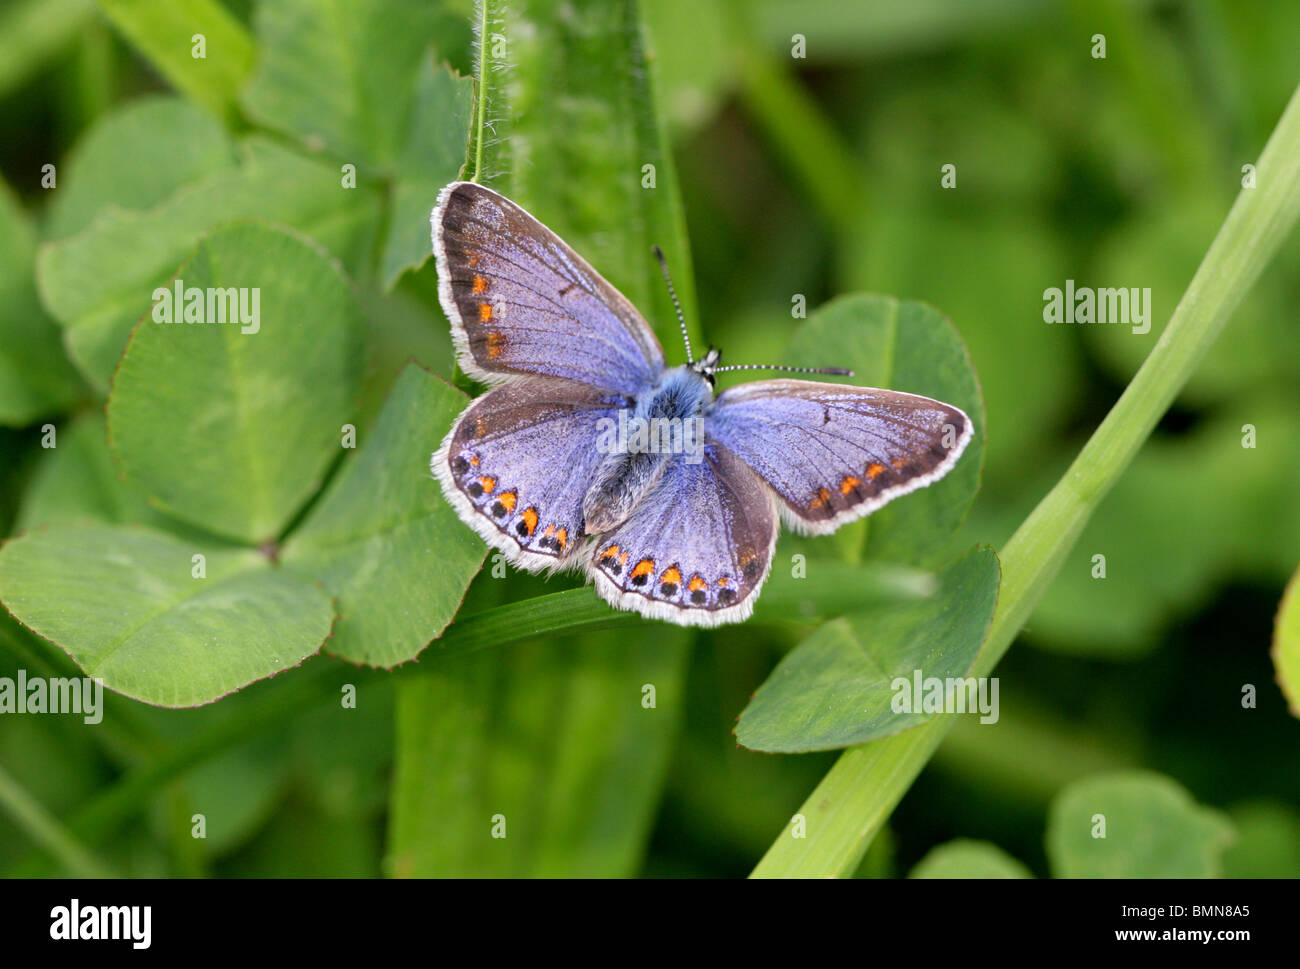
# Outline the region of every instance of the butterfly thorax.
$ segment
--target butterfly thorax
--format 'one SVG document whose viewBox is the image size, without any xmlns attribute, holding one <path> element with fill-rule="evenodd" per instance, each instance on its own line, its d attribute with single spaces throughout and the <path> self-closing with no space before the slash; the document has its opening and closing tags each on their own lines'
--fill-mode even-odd
<svg viewBox="0 0 1300 969">
<path fill-rule="evenodd" d="M 703 414 L 712 400 L 712 387 L 704 375 L 686 365 L 666 371 L 655 386 L 638 395 L 632 405 L 606 421 L 596 444 L 605 456 L 583 501 L 584 532 L 593 536 L 620 526 L 660 481 L 666 468 L 676 459 L 698 464 L 704 457 Z"/>
</svg>

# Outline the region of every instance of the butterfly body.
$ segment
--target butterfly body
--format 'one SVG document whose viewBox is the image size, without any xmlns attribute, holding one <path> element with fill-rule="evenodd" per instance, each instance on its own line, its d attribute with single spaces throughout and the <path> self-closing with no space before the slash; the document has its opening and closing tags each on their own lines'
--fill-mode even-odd
<svg viewBox="0 0 1300 969">
<path fill-rule="evenodd" d="M 620 413 L 620 423 L 608 422 L 596 446 L 607 455 L 584 499 L 583 508 L 587 529 L 594 534 L 610 531 L 625 521 L 658 484 L 672 460 L 701 460 L 704 441 L 703 416 L 712 399 L 712 388 L 705 377 L 687 365 L 667 370 L 657 384 L 639 396 L 626 419 Z"/>
<path fill-rule="evenodd" d="M 431 217 L 441 296 L 463 370 L 494 387 L 465 408 L 430 464 L 459 517 L 518 566 L 534 571 L 580 567 L 611 605 L 682 624 L 711 626 L 748 618 L 771 565 L 780 519 L 798 531 L 824 534 L 944 475 L 955 465 L 974 430 L 960 409 L 919 395 L 798 380 L 758 381 L 713 395 L 719 353 L 669 369 L 655 335 L 629 302 L 557 236 L 503 196 L 474 183 L 458 182 L 444 188 Z"/>
</svg>

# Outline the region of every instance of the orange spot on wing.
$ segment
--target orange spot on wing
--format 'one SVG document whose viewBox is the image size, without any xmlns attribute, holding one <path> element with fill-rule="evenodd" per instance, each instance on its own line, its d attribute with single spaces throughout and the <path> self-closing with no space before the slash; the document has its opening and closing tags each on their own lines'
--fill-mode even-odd
<svg viewBox="0 0 1300 969">
<path fill-rule="evenodd" d="M 486 494 L 491 494 L 497 485 L 497 479 L 490 476 L 483 476 L 478 478 L 478 481 Z"/>
<path fill-rule="evenodd" d="M 555 536 L 561 550 L 564 550 L 567 546 L 567 528 L 561 527 L 556 531 Z"/>
<path fill-rule="evenodd" d="M 870 480 L 874 480 L 885 471 L 885 466 L 874 462 L 869 464 L 866 470 L 866 474 Z"/>
<path fill-rule="evenodd" d="M 892 466 L 897 470 L 901 470 L 907 462 L 906 458 L 900 458 L 896 459 L 891 462 Z"/>
<path fill-rule="evenodd" d="M 727 587 L 729 583 L 728 577 L 723 576 L 718 579 L 717 583 L 719 587 Z"/>
<path fill-rule="evenodd" d="M 498 496 L 498 500 L 508 513 L 513 511 L 516 505 L 517 497 L 516 492 L 515 491 L 505 492 Z"/>
<path fill-rule="evenodd" d="M 526 527 L 528 536 L 531 536 L 534 532 L 538 523 L 538 514 L 536 508 L 530 506 L 521 513 L 521 517 Z"/>
<path fill-rule="evenodd" d="M 476 274 L 473 279 L 472 288 L 472 294 L 477 295 L 481 294 L 487 289 L 487 280 L 481 275 Z"/>
<path fill-rule="evenodd" d="M 818 489 L 816 496 L 811 501 L 809 506 L 811 510 L 817 510 L 828 505 L 831 499 L 831 493 L 823 487 Z"/>
<path fill-rule="evenodd" d="M 486 323 L 492 320 L 493 316 L 493 308 L 491 304 L 487 302 L 480 302 L 478 305 L 480 323 Z"/>
<path fill-rule="evenodd" d="M 467 263 L 472 268 L 477 266 L 480 260 L 480 256 L 477 254 L 472 254 L 468 256 Z"/>
<path fill-rule="evenodd" d="M 636 565 L 630 574 L 632 578 L 649 575 L 653 573 L 654 569 L 654 561 L 651 559 L 644 559 Z"/>
<path fill-rule="evenodd" d="M 472 466 L 476 467 L 480 464 L 480 460 L 478 456 L 470 456 L 469 462 Z"/>
<path fill-rule="evenodd" d="M 860 484 L 859 479 L 850 475 L 845 477 L 840 484 L 840 491 L 842 495 L 847 495 Z"/>
<path fill-rule="evenodd" d="M 667 568 L 660 579 L 661 584 L 668 583 L 679 585 L 681 584 L 681 574 L 679 569 L 675 566 Z"/>
<path fill-rule="evenodd" d="M 501 354 L 506 343 L 506 339 L 504 335 L 498 331 L 490 331 L 487 335 L 487 348 L 489 359 L 497 359 Z"/>
<path fill-rule="evenodd" d="M 690 581 L 688 588 L 691 592 L 703 590 L 707 588 L 707 583 L 702 577 L 697 574 Z"/>
<path fill-rule="evenodd" d="M 601 559 L 612 559 L 618 556 L 620 549 L 617 544 L 613 544 L 601 553 Z"/>
</svg>

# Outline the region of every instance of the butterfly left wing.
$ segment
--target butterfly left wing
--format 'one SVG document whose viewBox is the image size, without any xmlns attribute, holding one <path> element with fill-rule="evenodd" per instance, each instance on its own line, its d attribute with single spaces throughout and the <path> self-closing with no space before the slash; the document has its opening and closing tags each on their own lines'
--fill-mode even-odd
<svg viewBox="0 0 1300 969">
<path fill-rule="evenodd" d="M 784 379 L 747 383 L 721 393 L 706 417 L 706 435 L 735 453 L 774 490 L 781 500 L 783 518 L 796 532 L 828 534 L 845 523 L 875 511 L 893 499 L 939 480 L 953 468 L 973 436 L 973 422 L 960 408 L 926 397 L 893 391 L 807 381 Z"/>
<path fill-rule="evenodd" d="M 629 405 L 626 397 L 573 381 L 525 376 L 491 390 L 469 404 L 431 459 L 431 469 L 440 482 L 445 496 L 461 519 L 517 566 L 533 571 L 567 567 L 582 548 L 584 537 L 583 499 L 604 456 L 596 447 L 599 423 Z"/>
<path fill-rule="evenodd" d="M 554 233 L 519 206 L 490 189 L 471 182 L 454 182 L 442 189 L 431 219 L 441 304 L 450 321 L 459 364 L 468 374 L 485 383 L 502 383 L 512 375 L 532 375 L 565 378 L 632 395 L 653 385 L 665 367 L 662 350 L 645 320 L 622 294 Z"/>
<path fill-rule="evenodd" d="M 613 606 L 685 625 L 713 626 L 747 619 L 769 571 L 778 527 L 778 517 L 772 493 L 745 463 L 724 448 L 706 444 L 701 461 L 692 464 L 684 454 L 674 458 L 655 487 L 624 523 L 594 540 L 589 570 L 599 594 Z"/>
</svg>

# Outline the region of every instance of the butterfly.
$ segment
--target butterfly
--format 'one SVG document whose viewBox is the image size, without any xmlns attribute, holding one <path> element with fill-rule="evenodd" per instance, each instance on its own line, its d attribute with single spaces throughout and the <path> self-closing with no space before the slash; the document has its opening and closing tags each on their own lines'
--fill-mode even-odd
<svg viewBox="0 0 1300 969">
<path fill-rule="evenodd" d="M 459 518 L 516 566 L 531 571 L 581 569 L 609 605 L 684 625 L 713 626 L 748 619 L 771 568 L 779 521 L 800 533 L 824 535 L 948 474 L 973 436 L 973 423 L 961 409 L 920 395 L 787 378 L 746 383 L 713 396 L 715 374 L 748 367 L 722 367 L 716 348 L 696 361 L 686 337 L 687 364 L 669 368 L 657 338 L 633 305 L 557 235 L 508 198 L 477 183 L 459 181 L 443 188 L 430 218 L 441 304 L 449 320 L 458 363 L 468 375 L 492 388 L 468 404 L 432 457 L 430 468 Z M 772 367 L 809 372 L 850 374 L 844 370 Z"/>
</svg>

